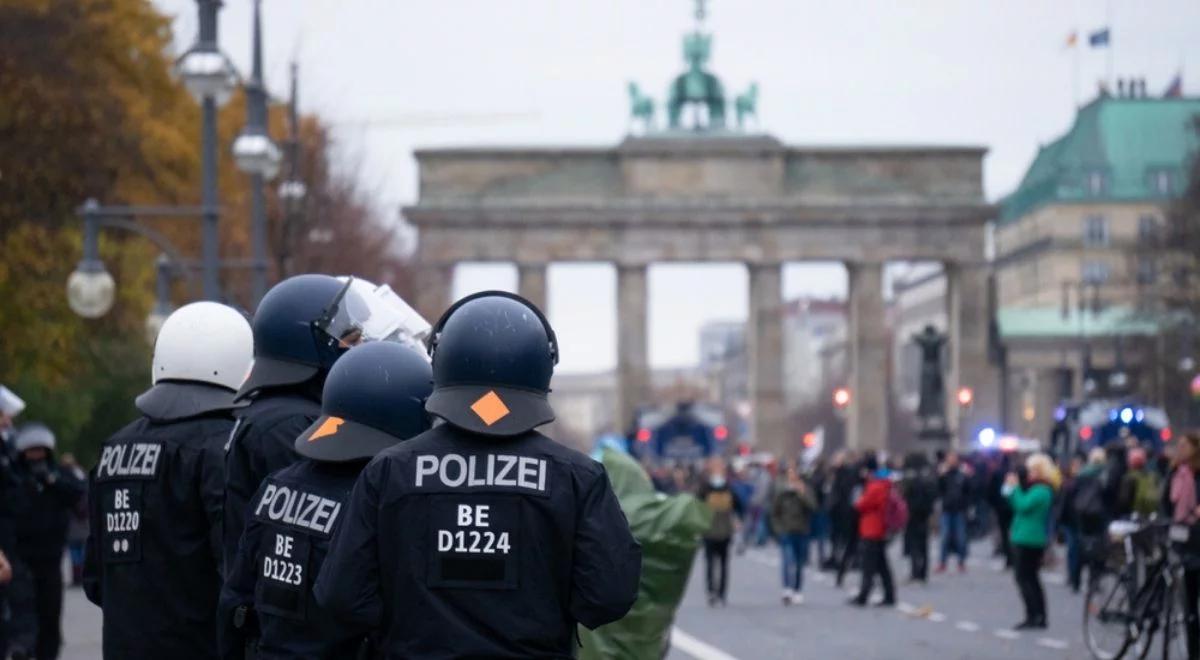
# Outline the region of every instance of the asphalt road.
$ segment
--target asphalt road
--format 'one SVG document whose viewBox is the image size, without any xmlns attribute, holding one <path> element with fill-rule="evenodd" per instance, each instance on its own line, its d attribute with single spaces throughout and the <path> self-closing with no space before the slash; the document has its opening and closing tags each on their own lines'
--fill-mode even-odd
<svg viewBox="0 0 1200 660">
<path fill-rule="evenodd" d="M 993 560 L 981 556 L 988 547 L 977 543 L 967 574 L 935 575 L 929 586 L 898 584 L 899 608 L 851 608 L 845 604 L 849 594 L 834 587 L 831 576 L 811 570 L 806 571 L 805 604 L 786 608 L 780 604 L 779 557 L 773 548 L 753 549 L 732 560 L 729 605 L 713 609 L 706 605 L 700 556 L 693 568 L 689 590 L 678 616 L 675 639 L 669 660 L 744 660 L 805 658 L 852 658 L 856 660 L 999 660 L 1026 659 L 1081 660 L 1089 657 L 1081 635 L 1082 600 L 1064 587 L 1061 571 L 1043 571 L 1051 628 L 1035 633 L 1015 633 L 1009 628 L 1022 617 L 1021 605 L 1010 573 L 1002 572 Z M 69 589 L 65 600 L 63 660 L 89 660 L 100 657 L 100 615 L 78 589 Z M 893 570 L 903 579 L 907 565 L 893 556 Z M 857 585 L 857 573 L 847 577 L 848 586 Z"/>
<path fill-rule="evenodd" d="M 687 596 L 678 615 L 674 643 L 668 660 L 716 660 L 774 658 L 853 658 L 857 660 L 989 660 L 1036 659 L 1073 660 L 1089 658 L 1082 636 L 1082 599 L 1064 586 L 1063 573 L 1052 570 L 1042 572 L 1047 593 L 1050 628 L 1036 633 L 1017 633 L 1010 629 L 1024 615 L 1013 578 L 989 557 L 971 560 L 965 574 L 934 575 L 928 586 L 906 585 L 907 564 L 893 554 L 893 571 L 900 577 L 897 608 L 855 608 L 847 606 L 848 592 L 834 587 L 832 576 L 807 570 L 804 605 L 785 607 L 780 602 L 779 558 L 774 549 L 752 549 L 732 561 L 729 601 L 726 607 L 711 608 L 706 604 L 701 556 L 697 558 Z M 858 586 L 857 574 L 847 576 L 847 586 Z M 973 549 L 979 557 L 990 545 L 977 544 Z"/>
</svg>

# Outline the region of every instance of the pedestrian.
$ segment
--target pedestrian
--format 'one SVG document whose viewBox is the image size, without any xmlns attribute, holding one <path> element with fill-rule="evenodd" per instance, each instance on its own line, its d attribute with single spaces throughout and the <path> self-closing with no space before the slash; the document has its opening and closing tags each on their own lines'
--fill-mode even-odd
<svg viewBox="0 0 1200 660">
<path fill-rule="evenodd" d="M 729 576 L 729 546 L 742 513 L 742 509 L 727 480 L 727 464 L 722 457 L 712 457 L 707 462 L 706 477 L 697 490 L 697 497 L 711 513 L 711 525 L 703 535 L 707 593 L 709 606 L 726 605 Z"/>
<path fill-rule="evenodd" d="M 289 278 L 273 286 L 259 303 L 252 322 L 254 342 L 254 364 L 238 393 L 239 400 L 249 400 L 249 405 L 240 410 L 226 450 L 226 479 L 223 527 L 223 560 L 233 561 L 242 534 L 249 502 L 267 475 L 300 459 L 293 449 L 294 439 L 320 416 L 320 396 L 327 373 L 339 357 L 352 346 L 364 340 L 364 330 L 372 312 L 369 304 L 352 285 L 352 281 L 344 282 L 324 274 L 306 274 Z"/>
<path fill-rule="evenodd" d="M 1009 455 L 1005 453 L 1000 453 L 994 458 L 989 479 L 988 491 L 987 495 L 997 522 L 993 557 L 1003 557 L 1004 568 L 1012 568 L 1012 556 L 1009 538 L 1013 512 L 1008 500 L 1003 494 L 1004 484 L 1008 474 L 1011 470 Z"/>
<path fill-rule="evenodd" d="M 381 450 L 426 431 L 430 425 L 423 406 L 431 391 L 431 371 L 425 356 L 400 343 L 382 342 L 354 347 L 332 367 L 323 389 L 322 416 L 295 440 L 295 449 L 303 459 L 267 477 L 253 499 L 237 557 L 222 590 L 218 620 L 221 656 L 229 660 L 244 658 L 249 647 L 257 658 L 349 658 L 370 656 L 370 625 L 343 623 L 315 602 L 312 592 L 332 537 L 338 530 L 355 481 L 367 462 Z"/>
<path fill-rule="evenodd" d="M 16 521 L 16 545 L 19 562 L 27 572 L 32 586 L 32 609 L 20 613 L 25 624 L 19 628 L 22 634 L 13 636 L 11 653 L 41 660 L 52 660 L 58 657 L 62 643 L 61 620 L 64 588 L 62 568 L 70 513 L 84 495 L 85 485 L 69 471 L 62 469 L 55 458 L 55 436 L 47 426 L 36 422 L 23 425 L 16 435 L 15 446 L 17 456 L 15 471 L 19 481 L 25 508 Z"/>
<path fill-rule="evenodd" d="M 11 591 L 13 579 L 13 563 L 17 561 L 16 548 L 16 521 L 21 511 L 22 500 L 13 469 L 15 457 L 13 453 L 13 441 L 15 437 L 14 420 L 25 408 L 25 402 L 6 386 L 0 384 L 0 554 L 6 557 L 4 562 L 6 578 L 0 580 L 0 658 L 8 658 L 10 620 L 5 613 L 11 611 Z"/>
<path fill-rule="evenodd" d="M 892 493 L 892 482 L 888 470 L 880 468 L 878 461 L 872 454 L 864 460 L 863 469 L 866 485 L 862 494 L 854 504 L 860 516 L 858 534 L 862 548 L 862 582 L 858 595 L 849 601 L 852 605 L 865 607 L 877 576 L 881 579 L 884 595 L 881 606 L 894 606 L 896 602 L 895 589 L 890 566 L 886 551 L 887 541 L 887 511 Z"/>
<path fill-rule="evenodd" d="M 196 302 L 181 307 L 165 319 L 154 344 L 150 388 L 134 400 L 140 416 L 101 444 L 99 464 L 89 473 L 89 539 L 86 545 L 83 581 L 88 599 L 103 609 L 102 644 L 104 658 L 161 658 L 205 660 L 217 658 L 215 610 L 220 586 L 220 525 L 224 497 L 223 449 L 232 429 L 236 392 L 250 366 L 253 350 L 250 325 L 236 309 L 213 302 Z"/>
<path fill-rule="evenodd" d="M 1139 446 L 1127 450 L 1127 463 L 1128 469 L 1122 478 L 1118 496 L 1118 510 L 1127 515 L 1134 515 L 1147 519 L 1159 512 L 1162 498 L 1162 484 L 1158 473 L 1148 467 L 1146 451 Z"/>
<path fill-rule="evenodd" d="M 86 540 L 89 534 L 88 500 L 86 492 L 70 513 L 70 518 L 67 535 L 68 553 L 71 565 L 71 587 L 77 587 L 82 586 L 82 580 Z M 82 483 L 86 483 L 87 477 L 72 453 L 64 453 L 60 461 L 61 468 L 70 471 L 76 480 Z"/>
<path fill-rule="evenodd" d="M 514 294 L 487 290 L 454 303 L 434 327 L 429 341 L 434 388 L 425 409 L 444 422 L 417 437 L 383 451 L 362 471 L 315 585 L 316 602 L 348 625 L 370 626 L 378 631 L 381 656 L 393 658 L 452 658 L 475 657 L 570 658 L 576 647 L 576 623 L 591 629 L 624 617 L 637 598 L 642 556 L 602 464 L 534 430 L 556 417 L 546 397 L 560 348 L 548 321 L 534 305 Z"/>
<path fill-rule="evenodd" d="M 817 509 L 817 501 L 814 490 L 804 479 L 795 465 L 789 465 L 776 486 L 770 509 L 771 525 L 777 536 L 781 551 L 781 565 L 783 589 L 782 601 L 785 606 L 803 604 L 803 572 L 807 563 L 811 522 Z"/>
<path fill-rule="evenodd" d="M 937 573 L 946 572 L 948 559 L 952 555 L 957 556 L 959 572 L 965 572 L 968 552 L 967 523 L 967 512 L 970 501 L 970 479 L 962 467 L 958 453 L 950 450 L 941 466 L 938 481 L 939 496 L 941 504 L 941 550 Z"/>
<path fill-rule="evenodd" d="M 861 467 L 857 464 L 857 455 L 851 452 L 844 452 L 834 456 L 835 468 L 830 500 L 831 529 L 833 536 L 831 544 L 833 551 L 837 587 L 842 585 L 845 573 L 850 566 L 857 561 L 859 540 L 858 533 L 859 515 L 853 504 L 861 493 L 862 485 Z"/>
<path fill-rule="evenodd" d="M 1200 660 L 1200 612 L 1197 607 L 1200 602 L 1200 528 L 1197 523 L 1200 519 L 1200 436 L 1195 431 L 1183 435 L 1176 446 L 1168 494 L 1171 516 L 1174 526 L 1186 526 L 1186 540 L 1177 542 L 1173 545 L 1183 562 L 1184 614 L 1188 660 Z"/>
<path fill-rule="evenodd" d="M 1024 604 L 1025 618 L 1014 627 L 1019 630 L 1047 628 L 1045 597 L 1039 573 L 1049 540 L 1048 533 L 1052 502 L 1061 478 L 1052 460 L 1046 454 L 1038 453 L 1029 457 L 1025 463 L 1024 476 L 1014 471 L 1006 477 L 1004 492 L 1012 507 L 1014 514 L 1010 535 L 1014 560 L 1015 579 Z"/>
<path fill-rule="evenodd" d="M 906 456 L 904 474 L 901 487 L 909 513 L 909 519 L 904 531 L 904 547 L 910 561 L 910 582 L 928 582 L 930 520 L 933 514 L 938 494 L 938 485 L 926 455 L 917 451 Z"/>
</svg>

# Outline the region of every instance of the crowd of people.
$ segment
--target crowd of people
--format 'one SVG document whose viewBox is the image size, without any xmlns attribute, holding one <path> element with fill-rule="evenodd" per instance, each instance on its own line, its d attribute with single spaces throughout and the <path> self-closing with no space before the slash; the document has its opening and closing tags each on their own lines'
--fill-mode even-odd
<svg viewBox="0 0 1200 660">
<path fill-rule="evenodd" d="M 1157 452 L 1125 433 L 1106 446 L 1057 460 L 1044 453 L 1021 454 L 996 451 L 915 453 L 883 460 L 876 454 L 841 451 L 807 465 L 795 462 L 713 458 L 699 471 L 684 465 L 647 467 L 655 484 L 665 492 L 694 492 L 712 509 L 715 521 L 704 541 L 710 605 L 724 605 L 730 580 L 727 549 L 732 539 L 738 549 L 775 542 L 781 554 L 783 605 L 803 603 L 804 568 L 815 553 L 816 568 L 833 573 L 840 587 L 848 570 L 862 570 L 861 589 L 848 603 L 857 607 L 868 605 L 877 581 L 882 592 L 875 605 L 894 606 L 897 589 L 887 549 L 894 538 L 906 560 L 908 583 L 928 583 L 931 574 L 968 571 L 970 549 L 991 538 L 990 555 L 1012 575 L 1025 612 L 1016 629 L 1045 629 L 1049 623 L 1040 570 L 1049 563 L 1064 560 L 1068 586 L 1078 594 L 1086 585 L 1084 576 L 1102 570 L 1109 550 L 1108 524 L 1117 518 L 1167 519 L 1196 528 L 1187 542 L 1176 544 L 1185 566 L 1189 658 L 1200 658 L 1196 611 L 1200 590 L 1200 435 L 1186 434 Z M 1060 557 L 1053 554 L 1059 542 L 1064 547 Z"/>
</svg>

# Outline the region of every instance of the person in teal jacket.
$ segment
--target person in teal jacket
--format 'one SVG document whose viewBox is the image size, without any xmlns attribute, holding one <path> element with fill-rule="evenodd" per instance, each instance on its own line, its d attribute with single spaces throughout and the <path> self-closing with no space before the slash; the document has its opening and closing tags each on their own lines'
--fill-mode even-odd
<svg viewBox="0 0 1200 660">
<path fill-rule="evenodd" d="M 1045 597 L 1039 574 L 1048 539 L 1049 519 L 1055 491 L 1061 477 L 1053 462 L 1047 455 L 1038 453 L 1029 457 L 1025 463 L 1026 475 L 1024 479 L 1013 473 L 1008 474 L 1003 492 L 1012 508 L 1014 515 L 1010 530 L 1015 579 L 1025 607 L 1025 619 L 1014 627 L 1019 630 L 1047 628 Z"/>
</svg>

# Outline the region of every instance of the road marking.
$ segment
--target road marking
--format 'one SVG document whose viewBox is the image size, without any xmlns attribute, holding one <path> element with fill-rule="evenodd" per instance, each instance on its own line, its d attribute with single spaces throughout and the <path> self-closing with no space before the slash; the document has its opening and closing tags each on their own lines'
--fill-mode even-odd
<svg viewBox="0 0 1200 660">
<path fill-rule="evenodd" d="M 918 609 L 910 603 L 899 601 L 896 606 L 897 611 L 904 615 L 913 616 L 918 615 Z"/>
<path fill-rule="evenodd" d="M 969 621 L 960 621 L 955 624 L 956 629 L 966 632 L 977 632 L 980 628 L 979 624 Z"/>
<path fill-rule="evenodd" d="M 1068 642 L 1064 640 L 1052 638 L 1039 638 L 1036 642 L 1037 645 L 1058 650 L 1066 650 L 1069 646 Z"/>
<path fill-rule="evenodd" d="M 671 645 L 697 660 L 737 660 L 737 658 L 688 634 L 676 626 L 671 629 Z"/>
<path fill-rule="evenodd" d="M 945 614 L 936 611 L 931 613 L 927 617 L 929 621 L 937 623 L 943 622 L 947 620 L 947 618 Z"/>
<path fill-rule="evenodd" d="M 1015 631 L 1006 629 L 997 629 L 993 632 L 995 636 L 1001 638 L 1010 640 L 1014 640 L 1018 639 L 1022 636 Z"/>
</svg>

